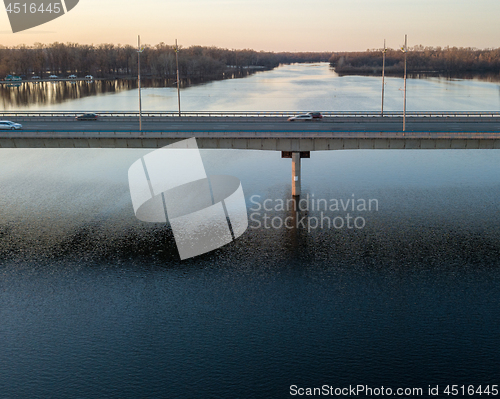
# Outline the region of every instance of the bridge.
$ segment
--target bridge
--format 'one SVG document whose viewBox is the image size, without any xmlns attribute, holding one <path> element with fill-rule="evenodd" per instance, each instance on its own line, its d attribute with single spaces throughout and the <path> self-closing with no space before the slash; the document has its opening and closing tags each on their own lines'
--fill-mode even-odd
<svg viewBox="0 0 500 399">
<path fill-rule="evenodd" d="M 199 148 L 228 149 L 247 149 L 281 151 L 283 156 L 292 158 L 292 194 L 300 195 L 300 158 L 309 157 L 311 151 L 362 149 L 500 149 L 500 112 L 408 112 L 406 118 L 406 129 L 402 132 L 402 113 L 394 112 L 381 114 L 373 112 L 324 112 L 321 120 L 288 122 L 287 117 L 298 113 L 282 112 L 187 112 L 180 117 L 176 113 L 148 112 L 141 115 L 141 130 L 139 130 L 139 115 L 135 112 L 101 112 L 97 121 L 76 121 L 74 112 L 2 112 L 0 118 L 23 123 L 23 131 L 0 131 L 0 148 L 160 148 L 186 138 L 196 137 Z"/>
</svg>

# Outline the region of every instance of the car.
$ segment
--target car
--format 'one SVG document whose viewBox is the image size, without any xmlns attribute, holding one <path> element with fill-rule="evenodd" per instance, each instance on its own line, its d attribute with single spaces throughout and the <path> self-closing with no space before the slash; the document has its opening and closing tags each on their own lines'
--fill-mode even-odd
<svg viewBox="0 0 500 399">
<path fill-rule="evenodd" d="M 36 76 L 32 76 L 31 79 L 40 79 L 40 76 L 34 75 Z"/>
<path fill-rule="evenodd" d="M 97 114 L 93 113 L 85 113 L 87 114 L 78 115 L 75 119 L 80 121 L 87 120 L 97 120 L 98 116 Z"/>
<path fill-rule="evenodd" d="M 0 121 L 0 129 L 3 130 L 19 130 L 23 127 L 22 126 L 21 124 L 10 121 L 2 120 L 4 121 Z"/>
<path fill-rule="evenodd" d="M 72 74 L 73 75 L 69 75 L 68 78 L 71 79 L 75 79 L 78 77 L 76 75 Z"/>
<path fill-rule="evenodd" d="M 87 75 L 86 74 L 85 79 L 93 79 L 93 76 L 91 75 Z"/>
<path fill-rule="evenodd" d="M 309 114 L 302 114 L 294 116 L 288 118 L 288 121 L 312 121 L 313 119 L 313 117 Z"/>
<path fill-rule="evenodd" d="M 307 114 L 312 116 L 313 119 L 319 119 L 323 118 L 322 114 L 319 112 L 308 112 Z"/>
<path fill-rule="evenodd" d="M 50 74 L 49 79 L 56 79 L 59 77 L 56 75 L 51 75 Z"/>
</svg>

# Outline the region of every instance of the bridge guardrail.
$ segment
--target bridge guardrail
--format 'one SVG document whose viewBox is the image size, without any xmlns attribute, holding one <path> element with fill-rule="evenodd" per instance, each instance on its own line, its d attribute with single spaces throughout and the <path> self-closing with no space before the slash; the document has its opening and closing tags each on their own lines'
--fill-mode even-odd
<svg viewBox="0 0 500 399">
<path fill-rule="evenodd" d="M 73 118 L 84 113 L 97 113 L 99 117 L 104 119 L 113 118 L 139 118 L 139 111 L 106 111 L 98 112 L 94 111 L 0 111 L 0 118 Z M 283 118 L 307 112 L 307 111 L 233 111 L 229 112 L 221 111 L 189 111 L 185 112 L 181 112 L 181 118 L 205 118 L 209 117 L 226 118 Z M 493 118 L 500 117 L 500 111 L 408 111 L 405 116 L 412 118 Z M 370 111 L 317 111 L 321 112 L 324 118 L 395 118 L 393 117 L 402 118 L 403 112 L 386 112 L 382 115 L 380 112 Z M 179 118 L 178 111 L 146 111 L 141 113 L 143 118 Z"/>
</svg>

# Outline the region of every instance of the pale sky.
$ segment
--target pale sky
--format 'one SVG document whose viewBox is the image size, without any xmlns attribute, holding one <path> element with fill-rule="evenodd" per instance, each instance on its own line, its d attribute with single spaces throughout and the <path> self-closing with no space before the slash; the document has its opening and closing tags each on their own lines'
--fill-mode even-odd
<svg viewBox="0 0 500 399">
<path fill-rule="evenodd" d="M 136 45 L 138 33 L 143 43 L 154 44 L 162 42 L 173 45 L 175 38 L 185 47 L 192 45 L 214 46 L 232 49 L 247 48 L 270 51 L 336 51 L 365 50 L 369 48 L 381 48 L 385 37 L 388 47 L 397 48 L 404 43 L 404 34 L 408 34 L 408 45 L 474 47 L 481 48 L 500 47 L 500 0 L 302 0 L 80 0 L 79 4 L 66 15 L 32 29 L 14 34 L 11 31 L 6 11 L 0 12 L 0 44 L 8 46 L 22 44 L 68 42 L 94 44 L 107 43 Z"/>
</svg>

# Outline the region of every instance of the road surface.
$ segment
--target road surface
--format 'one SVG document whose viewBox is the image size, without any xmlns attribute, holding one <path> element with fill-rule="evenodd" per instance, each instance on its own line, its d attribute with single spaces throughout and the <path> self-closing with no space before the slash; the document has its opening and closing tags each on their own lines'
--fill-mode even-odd
<svg viewBox="0 0 500 399">
<path fill-rule="evenodd" d="M 143 118 L 142 131 L 183 132 L 347 132 L 351 131 L 364 132 L 402 132 L 402 118 L 326 118 L 322 120 L 293 122 L 289 122 L 284 118 L 219 118 L 215 117 L 195 118 L 164 118 L 158 122 L 151 118 Z M 69 118 L 36 118 L 19 121 L 23 126 L 23 130 L 42 131 L 139 131 L 139 125 L 138 118 L 131 117 L 108 119 L 104 118 L 96 121 L 79 121 Z M 500 118 L 406 118 L 406 132 L 500 132 Z"/>
</svg>

